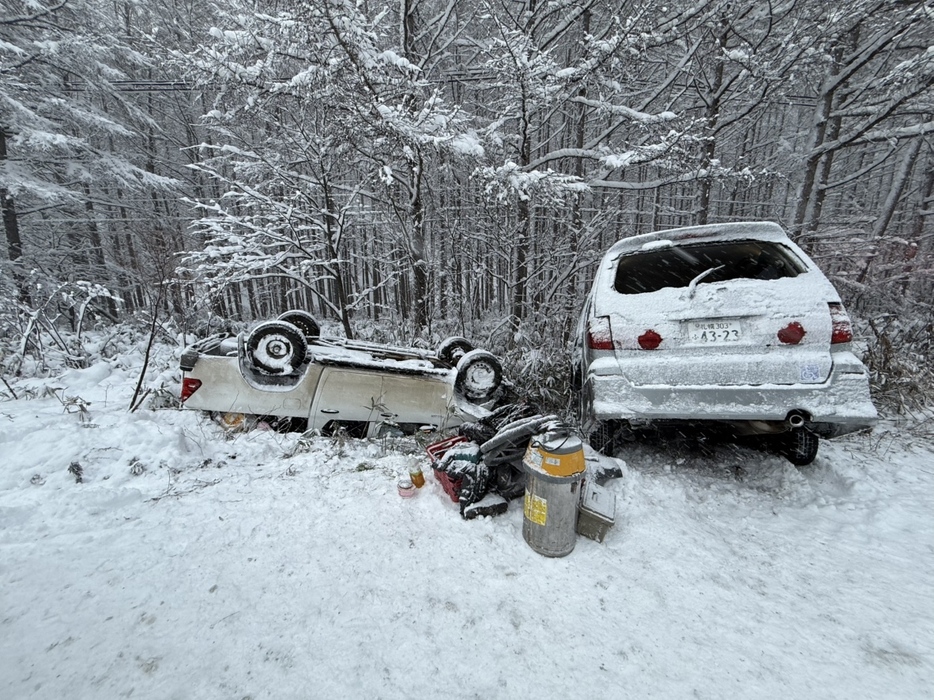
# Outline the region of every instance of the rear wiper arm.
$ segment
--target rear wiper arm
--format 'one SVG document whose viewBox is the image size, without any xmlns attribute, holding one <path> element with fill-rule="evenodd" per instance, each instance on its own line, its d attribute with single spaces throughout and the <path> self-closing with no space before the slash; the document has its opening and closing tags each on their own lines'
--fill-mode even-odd
<svg viewBox="0 0 934 700">
<path fill-rule="evenodd" d="M 688 296 L 689 299 L 693 299 L 696 292 L 696 288 L 699 282 L 712 273 L 725 267 L 725 264 L 719 266 L 713 267 L 706 270 L 695 277 L 691 280 L 687 288 Z"/>
</svg>

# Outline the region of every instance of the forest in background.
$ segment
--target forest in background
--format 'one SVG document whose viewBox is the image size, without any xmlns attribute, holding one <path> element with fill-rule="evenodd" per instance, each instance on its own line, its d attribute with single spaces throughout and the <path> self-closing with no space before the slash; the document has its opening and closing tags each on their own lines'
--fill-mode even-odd
<svg viewBox="0 0 934 700">
<path fill-rule="evenodd" d="M 517 377 L 535 380 L 540 397 L 558 404 L 566 394 L 566 351 L 595 263 L 617 238 L 675 226 L 754 219 L 778 221 L 828 273 L 862 328 L 877 396 L 894 408 L 918 408 L 934 388 L 934 4 L 929 0 L 854 0 L 844 5 L 818 0 L 313 0 L 0 0 L 0 197 L 5 240 L 0 281 L 0 331 L 4 374 L 57 343 L 80 363 L 82 326 L 127 322 L 201 333 L 302 307 L 347 336 L 432 345 L 446 335 L 463 334 L 504 355 Z"/>
</svg>

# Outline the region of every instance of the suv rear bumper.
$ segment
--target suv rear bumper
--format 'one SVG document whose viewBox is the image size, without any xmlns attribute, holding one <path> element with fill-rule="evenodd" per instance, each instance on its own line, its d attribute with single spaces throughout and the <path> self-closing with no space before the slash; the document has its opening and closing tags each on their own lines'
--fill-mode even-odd
<svg viewBox="0 0 934 700">
<path fill-rule="evenodd" d="M 601 366 L 592 365 L 583 387 L 582 421 L 586 430 L 591 430 L 598 421 L 625 420 L 634 424 L 673 420 L 696 421 L 783 421 L 794 411 L 805 413 L 810 423 L 835 424 L 826 432 L 840 434 L 872 425 L 878 417 L 870 398 L 868 377 L 861 362 L 849 353 L 845 353 L 835 364 L 826 382 L 818 384 L 764 385 L 647 385 L 635 386 L 620 374 L 600 374 Z"/>
</svg>

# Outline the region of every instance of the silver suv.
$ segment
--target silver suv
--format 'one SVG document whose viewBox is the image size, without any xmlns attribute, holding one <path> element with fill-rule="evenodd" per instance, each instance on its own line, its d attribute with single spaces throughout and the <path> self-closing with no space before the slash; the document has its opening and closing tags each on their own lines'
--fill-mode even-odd
<svg viewBox="0 0 934 700">
<path fill-rule="evenodd" d="M 751 222 L 672 229 L 623 239 L 611 247 L 601 261 L 579 325 L 579 379 L 581 386 L 581 423 L 593 446 L 605 451 L 639 431 L 671 428 L 736 438 L 761 435 L 796 465 L 810 464 L 818 452 L 818 437 L 833 437 L 867 427 L 878 418 L 870 398 L 866 368 L 851 349 L 852 325 L 834 287 L 808 256 L 775 223 Z"/>
</svg>

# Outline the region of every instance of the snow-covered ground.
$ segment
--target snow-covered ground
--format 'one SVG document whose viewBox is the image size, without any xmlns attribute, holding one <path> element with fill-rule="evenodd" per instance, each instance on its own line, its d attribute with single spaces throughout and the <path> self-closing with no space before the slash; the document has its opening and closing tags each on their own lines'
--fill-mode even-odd
<svg viewBox="0 0 934 700">
<path fill-rule="evenodd" d="M 0 406 L 0 698 L 518 698 L 922 698 L 934 696 L 934 454 L 931 442 L 884 425 L 872 434 L 824 444 L 815 465 L 799 470 L 776 457 L 724 446 L 711 458 L 642 446 L 625 455 L 622 478 L 608 483 L 617 495 L 617 523 L 603 544 L 580 538 L 572 555 L 555 561 L 536 554 L 523 540 L 520 503 L 502 517 L 465 522 L 432 477 L 414 499 L 399 498 L 395 478 L 423 453 L 413 440 L 335 442 L 259 431 L 230 436 L 195 412 L 126 410 L 135 380 L 133 368 L 100 362 L 88 369 L 13 385 L 23 397 Z M 59 399 L 66 395 L 90 402 L 85 413 Z M 68 468 L 80 464 L 82 483 Z"/>
</svg>

